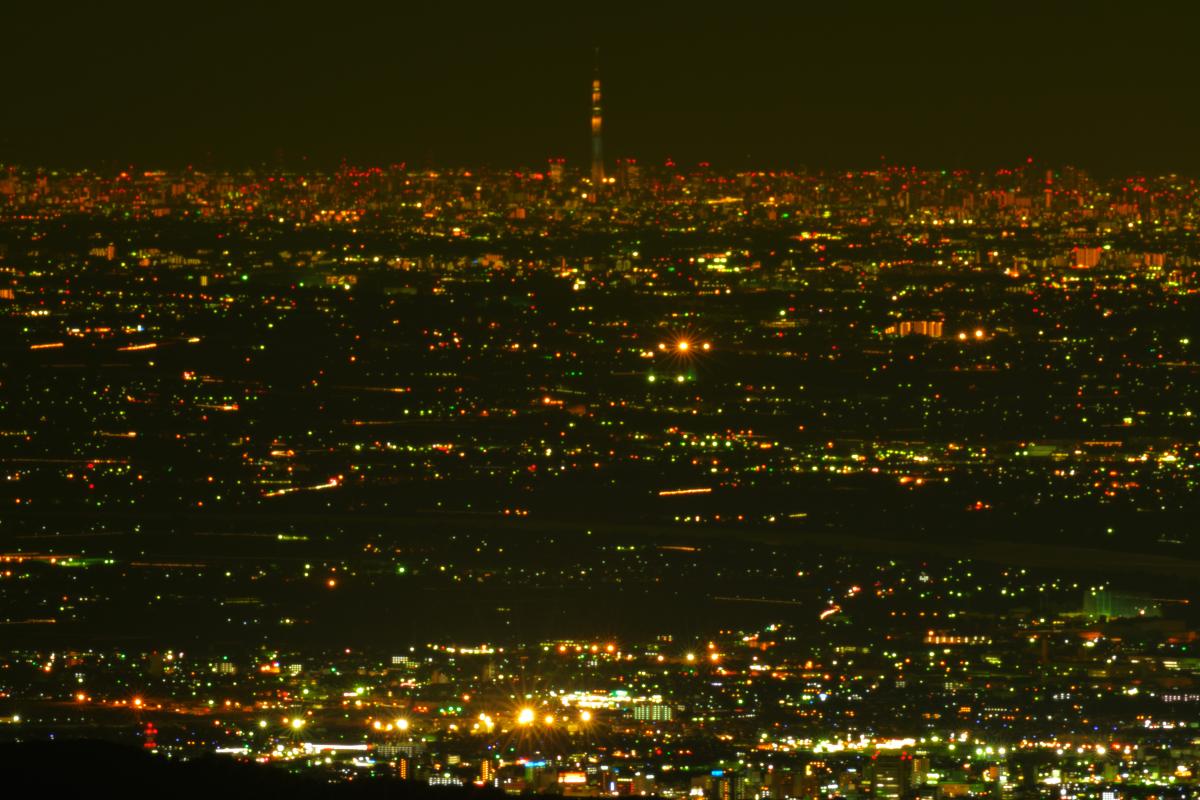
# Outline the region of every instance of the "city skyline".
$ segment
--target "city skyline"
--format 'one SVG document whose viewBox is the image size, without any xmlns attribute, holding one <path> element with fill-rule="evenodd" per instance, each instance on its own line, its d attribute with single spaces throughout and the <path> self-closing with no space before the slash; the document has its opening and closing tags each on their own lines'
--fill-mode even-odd
<svg viewBox="0 0 1200 800">
<path fill-rule="evenodd" d="M 499 800 L 508 797 L 692 800 L 1196 800 L 1200 781 L 1200 134 L 1188 9 L 1107 3 L 767 5 L 718 12 L 695 6 L 312 5 L 42 6 L 11 10 L 0 65 L 10 77 L 0 141 L 0 788 L 24 797 L 130 794 Z"/>
</svg>

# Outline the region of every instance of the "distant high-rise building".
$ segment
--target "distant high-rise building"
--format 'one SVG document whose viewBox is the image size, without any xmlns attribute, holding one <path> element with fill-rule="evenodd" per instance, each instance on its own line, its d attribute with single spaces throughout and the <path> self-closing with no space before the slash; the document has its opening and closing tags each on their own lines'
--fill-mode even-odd
<svg viewBox="0 0 1200 800">
<path fill-rule="evenodd" d="M 598 185 L 604 181 L 604 163 L 603 158 L 602 135 L 601 86 L 599 71 L 599 52 L 597 48 L 595 68 L 592 85 L 592 110 L 591 114 L 592 148 L 591 175 L 593 184 Z"/>
<path fill-rule="evenodd" d="M 913 764 L 911 755 L 902 751 L 900 752 L 880 752 L 873 757 L 871 768 L 871 795 L 878 800 L 899 800 L 909 794 Z"/>
<path fill-rule="evenodd" d="M 616 163 L 616 181 L 623 188 L 638 188 L 640 184 L 640 171 L 635 158 L 628 158 L 626 159 L 618 159 Z"/>
<path fill-rule="evenodd" d="M 1077 246 L 1072 248 L 1071 254 L 1074 268 L 1094 268 L 1099 265 L 1104 251 L 1102 247 L 1096 246 Z"/>
<path fill-rule="evenodd" d="M 919 752 L 914 755 L 912 762 L 912 767 L 910 779 L 910 784 L 914 787 L 923 785 L 927 780 L 930 772 L 931 762 L 929 755 L 925 752 Z"/>
</svg>

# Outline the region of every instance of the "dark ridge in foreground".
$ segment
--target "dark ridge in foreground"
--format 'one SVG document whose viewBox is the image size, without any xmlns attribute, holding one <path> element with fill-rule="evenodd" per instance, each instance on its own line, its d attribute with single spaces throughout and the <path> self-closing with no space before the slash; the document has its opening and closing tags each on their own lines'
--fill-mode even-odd
<svg viewBox="0 0 1200 800">
<path fill-rule="evenodd" d="M 375 779 L 326 783 L 315 777 L 294 775 L 274 767 L 243 763 L 214 756 L 178 762 L 119 744 L 100 741 L 82 740 L 59 742 L 0 743 L 0 771 L 4 776 L 5 793 L 13 792 L 15 796 L 31 796 L 35 789 L 39 796 L 130 796 L 132 790 L 153 797 L 257 798 L 398 798 L 402 800 L 497 800 L 505 795 L 496 789 L 433 787 L 414 782 Z"/>
</svg>

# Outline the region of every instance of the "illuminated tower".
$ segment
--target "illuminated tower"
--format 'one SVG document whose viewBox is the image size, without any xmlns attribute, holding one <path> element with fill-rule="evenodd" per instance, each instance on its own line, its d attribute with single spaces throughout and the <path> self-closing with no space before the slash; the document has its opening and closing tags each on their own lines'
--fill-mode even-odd
<svg viewBox="0 0 1200 800">
<path fill-rule="evenodd" d="M 596 52 L 596 59 L 592 85 L 592 108 L 591 115 L 592 149 L 591 176 L 593 185 L 598 186 L 604 182 L 604 169 L 602 137 L 601 84 L 599 74 L 599 48 Z"/>
</svg>

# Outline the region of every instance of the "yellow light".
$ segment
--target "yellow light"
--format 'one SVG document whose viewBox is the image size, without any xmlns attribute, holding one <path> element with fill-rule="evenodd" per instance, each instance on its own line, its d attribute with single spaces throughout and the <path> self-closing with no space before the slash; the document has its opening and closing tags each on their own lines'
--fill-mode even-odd
<svg viewBox="0 0 1200 800">
<path fill-rule="evenodd" d="M 696 656 L 692 653 L 687 653 L 685 657 L 687 662 L 694 662 Z"/>
<path fill-rule="evenodd" d="M 408 730 L 409 726 L 409 720 L 402 718 L 396 720 L 395 725 L 398 730 L 404 731 Z"/>
<path fill-rule="evenodd" d="M 689 350 L 690 346 L 689 340 L 680 340 L 677 344 L 677 349 L 681 352 L 685 352 Z"/>
<path fill-rule="evenodd" d="M 976 329 L 974 332 L 975 337 L 978 338 L 983 338 L 985 334 L 983 330 L 981 329 Z"/>
<path fill-rule="evenodd" d="M 544 718 L 543 722 L 544 721 L 546 725 L 552 725 L 555 721 L 555 717 L 551 714 L 547 714 Z"/>
<path fill-rule="evenodd" d="M 304 727 L 305 721 L 301 718 L 298 717 L 291 720 L 291 727 L 295 730 L 299 730 Z"/>
<path fill-rule="evenodd" d="M 522 725 L 527 725 L 532 724 L 535 718 L 534 711 L 529 708 L 524 708 L 520 710 L 517 718 L 517 722 Z"/>
<path fill-rule="evenodd" d="M 592 718 L 591 712 L 585 709 L 581 711 L 580 716 L 580 720 L 583 722 L 590 722 Z"/>
<path fill-rule="evenodd" d="M 703 343 L 702 348 L 705 352 L 711 349 L 711 344 L 707 342 Z"/>
<path fill-rule="evenodd" d="M 375 720 L 372 724 L 373 729 L 377 731 L 381 730 L 383 726 L 381 720 Z"/>
</svg>

